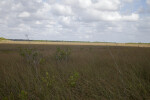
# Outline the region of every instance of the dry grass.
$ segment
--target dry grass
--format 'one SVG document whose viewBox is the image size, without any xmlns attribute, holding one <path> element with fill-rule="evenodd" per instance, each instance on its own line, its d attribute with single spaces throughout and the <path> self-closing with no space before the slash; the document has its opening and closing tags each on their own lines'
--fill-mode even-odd
<svg viewBox="0 0 150 100">
<path fill-rule="evenodd" d="M 143 44 L 145 43 L 100 43 L 88 42 L 90 43 L 82 42 L 47 42 L 33 41 L 17 41 L 3 40 L 4 41 L 0 41 L 0 44 L 42 44 L 57 45 L 80 45 L 95 46 L 126 46 L 130 47 L 128 46 L 133 47 L 150 47 L 150 44 L 148 43 Z"/>
<path fill-rule="evenodd" d="M 108 48 L 107 46 L 103 46 L 85 45 L 61 45 L 59 44 L 55 45 L 55 42 L 53 45 L 43 44 L 29 44 L 0 44 L 0 100 L 150 100 L 150 48 L 134 47 L 126 47 L 112 46 Z M 19 54 L 19 48 L 33 48 L 40 52 L 46 60 L 44 64 L 37 65 L 37 74 L 34 67 L 27 63 Z M 64 48 L 71 48 L 72 50 L 69 60 L 65 61 L 57 62 L 54 56 L 57 47 Z M 110 50 L 114 57 L 111 56 L 109 50 Z M 118 67 L 117 68 L 115 62 L 116 62 Z M 70 81 L 72 82 L 70 85 Z M 75 83 L 75 85 L 71 85 Z"/>
</svg>

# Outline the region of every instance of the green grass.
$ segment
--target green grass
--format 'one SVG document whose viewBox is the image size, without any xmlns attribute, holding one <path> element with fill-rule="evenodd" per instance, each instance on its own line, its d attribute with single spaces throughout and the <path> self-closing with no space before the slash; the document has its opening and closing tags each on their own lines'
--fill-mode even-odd
<svg viewBox="0 0 150 100">
<path fill-rule="evenodd" d="M 39 45 L 4 44 L 0 44 L 0 100 L 150 100 L 150 48 L 126 47 L 110 47 L 100 46 L 71 46 Z M 45 59 L 44 63 L 35 65 L 28 63 L 25 58 L 20 55 L 20 48 L 24 49 L 29 48 L 37 52 Z M 57 51 L 58 46 L 63 50 L 67 48 L 71 48 L 71 52 L 68 60 L 57 61 L 55 56 Z M 113 55 L 113 58 L 109 51 L 110 50 Z M 5 53 L 5 51 L 9 51 L 9 53 Z M 32 57 L 35 59 L 33 55 Z"/>
</svg>

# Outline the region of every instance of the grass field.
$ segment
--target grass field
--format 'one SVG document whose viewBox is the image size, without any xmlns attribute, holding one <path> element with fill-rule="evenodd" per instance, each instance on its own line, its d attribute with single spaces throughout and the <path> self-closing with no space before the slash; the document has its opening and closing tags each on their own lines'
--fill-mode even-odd
<svg viewBox="0 0 150 100">
<path fill-rule="evenodd" d="M 107 42 L 109 43 L 105 42 L 107 43 L 103 42 L 52 42 L 38 41 L 17 41 L 3 40 L 4 41 L 0 41 L 0 44 L 42 44 L 57 45 L 83 45 L 92 46 L 90 45 L 95 46 L 127 46 L 130 47 L 128 46 L 133 47 L 150 47 L 150 43 L 111 43 Z"/>
<path fill-rule="evenodd" d="M 1 42 L 0 45 L 0 100 L 150 100 L 150 49 L 148 44 L 143 44 L 139 45 L 135 44 L 118 44 L 109 44 L 110 46 L 101 43 L 101 44 L 76 43 L 50 43 L 52 42 L 47 43 L 29 42 L 12 42 Z"/>
</svg>

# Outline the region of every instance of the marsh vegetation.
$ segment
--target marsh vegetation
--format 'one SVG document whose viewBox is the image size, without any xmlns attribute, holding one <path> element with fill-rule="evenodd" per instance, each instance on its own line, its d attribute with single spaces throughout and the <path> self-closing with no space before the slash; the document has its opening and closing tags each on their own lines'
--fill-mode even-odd
<svg viewBox="0 0 150 100">
<path fill-rule="evenodd" d="M 93 46 L 71 45 L 60 45 L 24 44 L 0 44 L 0 100 L 150 100 L 150 48 L 134 47 L 128 47 L 110 46 L 109 48 L 106 46 Z"/>
</svg>

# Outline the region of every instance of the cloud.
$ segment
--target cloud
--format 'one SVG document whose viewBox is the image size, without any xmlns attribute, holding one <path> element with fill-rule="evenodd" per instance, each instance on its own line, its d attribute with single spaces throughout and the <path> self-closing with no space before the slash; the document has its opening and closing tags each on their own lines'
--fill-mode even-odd
<svg viewBox="0 0 150 100">
<path fill-rule="evenodd" d="M 93 8 L 95 8 L 99 10 L 117 10 L 118 9 L 120 4 L 120 0 L 100 0 L 92 4 Z"/>
<path fill-rule="evenodd" d="M 130 3 L 134 1 L 135 0 L 124 0 L 122 1 Z"/>
<path fill-rule="evenodd" d="M 149 14 L 145 15 L 136 11 L 136 9 L 140 9 L 140 7 L 144 7 L 146 5 L 139 4 L 140 0 L 83 0 L 33 0 L 29 1 L 23 0 L 1 0 L 0 7 L 0 31 L 1 35 L 7 38 L 25 38 L 25 34 L 28 34 L 30 39 L 40 39 L 67 40 L 100 41 L 104 41 L 127 42 L 139 42 L 137 41 L 149 42 L 149 38 L 148 40 L 150 29 L 149 31 L 150 24 L 147 24 L 150 20 Z M 130 9 L 134 9 L 130 12 L 125 12 Z M 149 0 L 147 0 L 145 3 L 149 4 Z M 138 4 L 141 6 L 133 7 Z M 147 12 L 143 8 L 144 11 Z"/>
<path fill-rule="evenodd" d="M 111 11 L 101 11 L 93 10 L 89 9 L 86 13 L 83 14 L 85 15 L 84 17 L 88 18 L 89 17 L 91 17 L 88 19 L 100 21 L 102 20 L 107 21 L 123 21 L 121 20 L 130 21 L 135 21 L 139 19 L 139 15 L 138 14 L 134 14 L 134 13 L 130 15 L 122 15 L 118 13 L 120 12 L 114 11 L 109 12 Z M 88 17 L 86 17 L 87 16 L 88 16 Z"/>
<path fill-rule="evenodd" d="M 150 4 L 150 0 L 147 0 L 146 2 L 149 6 Z"/>
<path fill-rule="evenodd" d="M 120 4 L 121 4 L 120 0 L 85 0 L 87 1 L 81 0 L 64 0 L 64 4 L 71 6 L 72 10 L 75 14 L 74 15 L 81 18 L 81 19 L 89 21 L 102 21 L 100 20 L 109 21 L 115 21 L 126 20 L 133 21 L 138 20 L 139 16 L 138 14 L 133 13 L 130 15 L 121 15 L 119 12 Z M 54 12 L 56 12 L 55 10 Z"/>
<path fill-rule="evenodd" d="M 27 12 L 23 12 L 19 14 L 19 17 L 29 17 L 30 15 L 31 14 Z"/>
<path fill-rule="evenodd" d="M 73 15 L 73 14 L 72 10 L 70 6 L 58 4 L 54 4 L 53 6 L 52 4 L 52 9 L 51 10 L 54 14 L 59 15 L 67 16 L 68 15 Z"/>
<path fill-rule="evenodd" d="M 90 8 L 96 8 L 100 10 L 114 10 L 118 9 L 120 2 L 120 0 L 63 0 L 64 2 L 64 4 L 70 5 L 74 7 L 85 8 L 85 9 Z"/>
<path fill-rule="evenodd" d="M 128 21 L 137 21 L 139 19 L 139 15 L 137 14 L 132 13 L 131 15 L 127 16 L 122 16 L 122 19 Z"/>
</svg>

